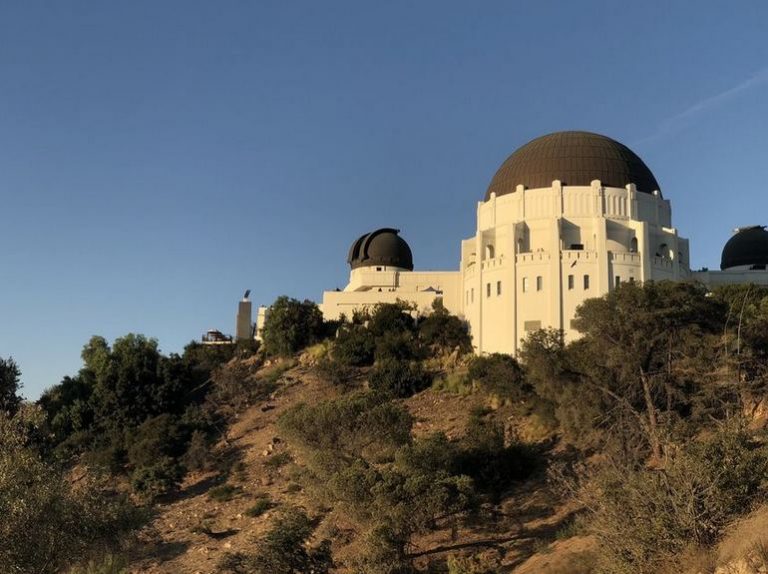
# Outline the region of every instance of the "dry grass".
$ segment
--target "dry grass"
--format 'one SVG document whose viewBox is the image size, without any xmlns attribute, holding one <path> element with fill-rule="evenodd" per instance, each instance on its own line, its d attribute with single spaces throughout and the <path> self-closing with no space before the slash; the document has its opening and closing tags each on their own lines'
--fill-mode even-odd
<svg viewBox="0 0 768 574">
<path fill-rule="evenodd" d="M 763 568 L 768 567 L 768 506 L 762 506 L 746 518 L 734 524 L 729 530 L 719 545 L 717 560 L 719 564 L 727 564 L 736 560 L 743 559 L 760 562 L 759 566 Z"/>
</svg>

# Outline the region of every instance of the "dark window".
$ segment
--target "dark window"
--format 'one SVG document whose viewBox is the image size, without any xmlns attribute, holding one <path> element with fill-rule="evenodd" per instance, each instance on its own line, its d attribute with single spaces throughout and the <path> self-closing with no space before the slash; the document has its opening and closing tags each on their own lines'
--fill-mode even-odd
<svg viewBox="0 0 768 574">
<path fill-rule="evenodd" d="M 486 296 L 489 297 L 491 296 L 491 283 L 487 283 L 486 290 Z"/>
<path fill-rule="evenodd" d="M 541 291 L 543 288 L 543 280 L 542 276 L 537 276 L 536 279 L 536 289 L 537 291 Z"/>
<path fill-rule="evenodd" d="M 496 292 L 497 296 L 501 295 L 502 291 L 502 286 L 501 281 L 497 281 L 496 288 Z"/>
<path fill-rule="evenodd" d="M 568 275 L 567 282 L 567 286 L 568 290 L 572 290 L 574 287 L 574 275 L 570 274 L 572 275 Z"/>
<path fill-rule="evenodd" d="M 588 290 L 590 286 L 590 280 L 589 275 L 586 275 L 586 273 L 583 277 L 583 288 L 584 290 Z"/>
</svg>

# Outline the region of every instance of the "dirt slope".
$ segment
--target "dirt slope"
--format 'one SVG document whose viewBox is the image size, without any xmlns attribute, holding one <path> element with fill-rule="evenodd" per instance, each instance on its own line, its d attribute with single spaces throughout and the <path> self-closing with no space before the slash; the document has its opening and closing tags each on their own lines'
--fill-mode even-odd
<svg viewBox="0 0 768 574">
<path fill-rule="evenodd" d="M 288 504 L 302 506 L 312 515 L 324 517 L 317 534 L 326 536 L 333 531 L 334 555 L 343 573 L 344 559 L 354 553 L 355 541 L 342 516 L 327 508 L 323 508 L 294 479 L 302 463 L 278 435 L 275 421 L 286 409 L 302 401 L 312 403 L 338 395 L 337 390 L 314 375 L 310 367 L 297 366 L 284 373 L 270 399 L 243 412 L 229 429 L 226 439 L 216 445 L 216 454 L 229 470 L 223 477 L 216 473 L 200 474 L 188 478 L 177 497 L 160 504 L 155 519 L 140 534 L 141 543 L 134 552 L 131 572 L 137 574 L 213 574 L 219 571 L 217 564 L 228 553 L 252 550 L 255 541 L 268 525 L 275 508 L 253 518 L 245 512 L 265 496 L 277 506 Z M 499 572 L 552 574 L 578 571 L 561 569 L 569 558 L 589 548 L 593 542 L 588 539 L 554 540 L 573 509 L 557 506 L 542 476 L 521 485 L 496 506 L 487 505 L 472 524 L 457 531 L 446 528 L 416 540 L 412 551 L 418 565 L 444 561 L 448 555 L 488 555 L 500 563 Z M 404 402 L 415 418 L 414 434 L 443 431 L 450 437 L 462 436 L 471 408 L 482 400 L 476 396 L 462 397 L 452 394 L 428 390 Z M 211 499 L 211 490 L 225 483 L 235 489 L 230 500 Z"/>
</svg>

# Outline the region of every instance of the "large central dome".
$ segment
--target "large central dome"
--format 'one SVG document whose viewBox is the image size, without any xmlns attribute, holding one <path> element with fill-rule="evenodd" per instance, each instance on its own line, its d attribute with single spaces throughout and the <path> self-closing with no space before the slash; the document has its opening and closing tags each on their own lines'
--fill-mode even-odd
<svg viewBox="0 0 768 574">
<path fill-rule="evenodd" d="M 660 189 L 655 177 L 642 160 L 626 146 L 608 137 L 594 133 L 578 131 L 566 131 L 549 134 L 535 139 L 516 150 L 500 167 L 491 182 L 485 196 L 486 202 L 494 192 L 497 196 L 513 193 L 520 184 L 528 188 L 549 188 L 554 180 L 560 180 L 564 185 L 579 186 L 589 186 L 593 180 L 600 180 L 605 187 L 623 187 L 633 182 L 639 191 L 650 193 Z"/>
</svg>

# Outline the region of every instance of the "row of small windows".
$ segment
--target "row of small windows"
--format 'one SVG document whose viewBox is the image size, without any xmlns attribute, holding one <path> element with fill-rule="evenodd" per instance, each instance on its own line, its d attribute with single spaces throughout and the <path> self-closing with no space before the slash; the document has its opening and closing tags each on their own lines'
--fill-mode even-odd
<svg viewBox="0 0 768 574">
<path fill-rule="evenodd" d="M 576 278 L 572 273 L 567 276 L 567 290 L 575 290 Z M 528 292 L 531 290 L 530 277 L 522 277 L 522 292 Z M 581 282 L 583 290 L 590 290 L 590 275 L 584 274 Z M 542 291 L 544 287 L 542 276 L 535 276 L 535 291 Z M 467 304 L 474 303 L 474 287 L 466 292 L 466 300 Z M 502 282 L 497 280 L 495 292 L 496 296 L 502 296 Z M 493 292 L 492 283 L 486 283 L 486 297 L 490 298 Z M 616 275 L 614 285 L 619 286 L 621 282 L 621 277 Z M 633 283 L 635 278 L 629 278 L 629 282 Z"/>
<path fill-rule="evenodd" d="M 538 275 L 535 280 L 536 291 L 543 291 L 543 277 Z M 528 277 L 523 277 L 522 282 L 522 291 L 527 292 L 530 290 L 529 279 Z"/>
<path fill-rule="evenodd" d="M 567 286 L 568 290 L 573 290 L 575 287 L 575 275 L 569 274 L 567 278 Z M 584 274 L 582 280 L 582 286 L 584 290 L 588 290 L 590 287 L 590 277 L 588 274 Z"/>
<path fill-rule="evenodd" d="M 474 288 L 473 288 L 466 292 L 466 303 L 474 303 Z M 500 296 L 502 293 L 502 282 L 497 280 L 496 285 L 496 296 Z M 487 282 L 486 287 L 486 297 L 491 297 L 492 291 L 492 284 Z"/>
</svg>

